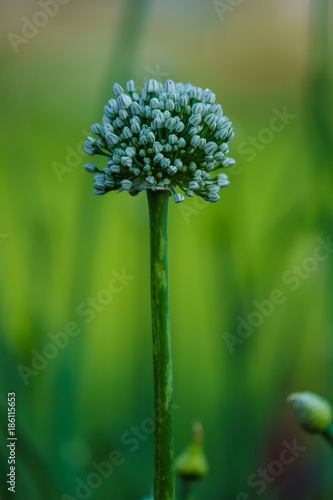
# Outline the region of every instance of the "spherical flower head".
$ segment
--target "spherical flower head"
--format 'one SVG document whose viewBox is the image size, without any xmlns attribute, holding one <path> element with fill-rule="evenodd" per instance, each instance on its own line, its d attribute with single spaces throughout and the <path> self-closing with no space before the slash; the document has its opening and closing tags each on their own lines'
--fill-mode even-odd
<svg viewBox="0 0 333 500">
<path fill-rule="evenodd" d="M 324 432 L 332 422 L 333 417 L 332 408 L 329 402 L 317 394 L 310 392 L 304 392 L 300 393 L 294 393 L 288 396 L 287 401 L 292 403 L 296 411 L 300 423 L 304 430 L 312 434 Z"/>
<path fill-rule="evenodd" d="M 231 166 L 236 162 L 227 156 L 229 143 L 234 136 L 232 125 L 219 104 L 215 104 L 215 94 L 208 89 L 203 90 L 188 83 L 175 82 L 168 80 L 163 84 L 151 78 L 145 82 L 141 94 L 137 94 L 135 83 L 131 80 L 125 84 L 126 92 L 117 82 L 113 86 L 114 98 L 109 100 L 105 107 L 102 123 L 92 124 L 91 131 L 95 137 L 89 136 L 84 146 L 85 152 L 90 155 L 103 155 L 106 160 L 106 166 L 100 170 L 93 163 L 88 163 L 84 166 L 89 173 L 94 173 L 94 193 L 100 195 L 112 191 L 128 191 L 132 196 L 144 190 L 168 190 L 174 197 L 174 202 L 182 202 L 186 196 L 200 195 L 204 200 L 214 202 L 219 200 L 219 190 L 230 183 L 224 173 L 215 174 L 217 170 Z"/>
</svg>

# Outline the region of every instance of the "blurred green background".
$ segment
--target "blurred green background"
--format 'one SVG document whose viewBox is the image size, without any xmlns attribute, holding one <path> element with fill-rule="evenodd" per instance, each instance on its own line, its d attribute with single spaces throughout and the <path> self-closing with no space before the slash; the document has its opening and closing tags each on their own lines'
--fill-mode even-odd
<svg viewBox="0 0 333 500">
<path fill-rule="evenodd" d="M 312 260 L 320 236 L 325 242 L 333 234 L 332 159 L 332 2 L 321 0 L 194 1 L 63 1 L 55 15 L 23 41 L 7 34 L 21 35 L 26 19 L 43 23 L 40 4 L 34 1 L 1 2 L 1 122 L 0 243 L 1 451 L 1 500 L 12 498 L 6 484 L 7 392 L 17 392 L 17 500 L 85 498 L 133 500 L 148 495 L 153 483 L 153 437 L 146 434 L 133 453 L 121 438 L 152 415 L 152 371 L 149 282 L 149 243 L 147 201 L 144 193 L 137 198 L 113 194 L 102 197 L 92 195 L 92 179 L 83 169 L 82 142 L 91 124 L 101 119 L 105 102 L 111 97 L 113 83 L 134 79 L 140 88 L 147 77 L 181 81 L 212 89 L 234 125 L 236 135 L 230 149 L 238 164 L 229 171 L 231 183 L 217 204 L 197 204 L 189 198 L 182 204 L 170 203 L 169 232 L 170 298 L 174 361 L 177 453 L 188 443 L 193 420 L 201 419 L 205 430 L 205 448 L 211 471 L 198 489 L 198 499 L 280 499 L 327 500 L 332 498 L 332 452 L 324 442 L 301 433 L 292 410 L 284 400 L 294 390 L 313 390 L 333 401 L 333 317 L 332 302 L 333 256 L 328 252 L 322 262 Z M 134 279 L 89 321 L 77 311 L 78 306 L 107 287 L 113 273 L 124 270 Z M 245 320 L 278 288 L 286 299 L 244 339 L 229 350 L 226 333 L 236 336 L 240 318 Z M 294 440 L 305 449 L 261 491 L 248 482 L 251 476 L 278 459 L 282 449 Z M 84 481 L 95 470 L 92 463 L 107 460 L 112 450 L 119 450 L 124 462 L 86 496 L 76 497 L 77 479 Z M 39 369 L 22 376 L 22 366 L 31 369 L 34 356 L 50 344 L 50 335 L 64 331 L 72 321 L 81 331 L 63 349 L 54 349 Z M 286 279 L 296 272 L 292 266 L 301 266 L 303 276 L 294 292 Z M 286 111 L 289 116 L 272 129 L 273 117 Z"/>
</svg>

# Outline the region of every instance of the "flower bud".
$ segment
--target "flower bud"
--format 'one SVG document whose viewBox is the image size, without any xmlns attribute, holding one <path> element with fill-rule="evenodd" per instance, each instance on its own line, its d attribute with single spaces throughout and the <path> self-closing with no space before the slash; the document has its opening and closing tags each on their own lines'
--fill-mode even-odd
<svg viewBox="0 0 333 500">
<path fill-rule="evenodd" d="M 199 114 L 201 115 L 204 111 L 204 105 L 201 103 L 197 103 L 192 106 L 192 113 L 195 114 Z"/>
<path fill-rule="evenodd" d="M 116 134 L 112 133 L 107 133 L 105 136 L 106 141 L 109 147 L 111 147 L 118 143 L 119 139 L 119 138 Z"/>
<path fill-rule="evenodd" d="M 162 153 L 156 153 L 153 159 L 153 162 L 156 163 L 160 163 L 161 161 L 164 157 Z"/>
<path fill-rule="evenodd" d="M 175 132 L 177 133 L 181 133 L 185 128 L 184 122 L 180 121 L 178 122 L 177 123 L 175 127 Z"/>
<path fill-rule="evenodd" d="M 199 146 L 200 142 L 200 136 L 198 135 L 194 135 L 191 140 L 191 144 L 194 148 Z"/>
<path fill-rule="evenodd" d="M 117 103 L 120 109 L 126 109 L 130 107 L 133 101 L 132 100 L 130 96 L 124 93 L 121 93 L 117 98 Z"/>
<path fill-rule="evenodd" d="M 146 91 L 149 93 L 155 92 L 155 93 L 159 92 L 159 85 L 157 81 L 158 80 L 153 79 L 149 79 L 145 84 Z"/>
<path fill-rule="evenodd" d="M 180 95 L 180 99 L 179 101 L 181 106 L 185 108 L 188 104 L 189 102 L 189 98 L 188 94 L 182 94 Z"/>
<path fill-rule="evenodd" d="M 116 96 L 118 96 L 125 91 L 124 90 L 118 83 L 115 83 L 113 86 L 113 91 Z"/>
<path fill-rule="evenodd" d="M 126 90 L 129 92 L 135 92 L 136 88 L 135 87 L 135 82 L 132 80 L 130 80 L 126 82 Z"/>
<path fill-rule="evenodd" d="M 217 175 L 217 184 L 221 187 L 227 186 L 230 183 L 226 175 L 222 173 Z"/>
<path fill-rule="evenodd" d="M 140 124 L 136 121 L 135 121 L 131 123 L 131 127 L 130 127 L 132 132 L 135 134 L 139 134 L 141 130 L 141 128 Z"/>
<path fill-rule="evenodd" d="M 202 96 L 202 89 L 201 89 L 198 87 L 192 86 L 190 91 L 189 94 L 191 98 L 198 100 L 200 100 Z"/>
<path fill-rule="evenodd" d="M 123 137 L 126 139 L 132 138 L 133 134 L 130 128 L 126 126 L 123 129 Z"/>
<path fill-rule="evenodd" d="M 164 85 L 164 91 L 167 92 L 171 92 L 175 90 L 175 85 L 173 81 L 169 79 L 167 80 L 166 81 Z"/>
<path fill-rule="evenodd" d="M 141 111 L 141 109 L 140 105 L 136 102 L 132 102 L 132 103 L 129 109 L 132 115 L 140 115 Z"/>
<path fill-rule="evenodd" d="M 128 190 L 131 189 L 132 185 L 132 182 L 130 180 L 126 179 L 125 179 L 121 181 L 121 185 L 124 190 Z"/>
<path fill-rule="evenodd" d="M 90 173 L 93 173 L 98 171 L 97 167 L 93 164 L 91 163 L 86 163 L 84 166 L 85 170 Z"/>
<path fill-rule="evenodd" d="M 173 131 L 176 125 L 176 123 L 175 119 L 170 117 L 171 118 L 167 118 L 165 122 L 165 126 L 171 131 Z"/>
<path fill-rule="evenodd" d="M 235 160 L 233 158 L 229 158 L 225 157 L 225 158 L 222 162 L 223 167 L 227 168 L 228 167 L 233 166 L 231 165 L 235 164 Z"/>
<path fill-rule="evenodd" d="M 132 158 L 136 154 L 136 150 L 132 147 L 126 147 L 125 152 L 127 156 Z"/>
<path fill-rule="evenodd" d="M 91 128 L 92 133 L 97 134 L 95 135 L 101 134 L 102 127 L 101 126 L 99 123 L 96 123 L 92 125 Z"/>
<path fill-rule="evenodd" d="M 188 185 L 188 186 L 190 190 L 194 190 L 199 189 L 199 185 L 197 181 L 190 181 Z"/>
<path fill-rule="evenodd" d="M 159 100 L 155 97 L 151 99 L 150 100 L 149 105 L 152 110 L 160 108 L 159 107 Z"/>
<path fill-rule="evenodd" d="M 316 394 L 311 392 L 303 392 L 299 393 L 294 393 L 288 396 L 287 401 L 292 403 L 296 411 L 300 423 L 304 430 L 313 434 L 322 432 L 331 424 L 333 417 L 331 404 L 327 400 Z"/>
<path fill-rule="evenodd" d="M 212 141 L 211 141 L 207 143 L 204 149 L 206 155 L 211 155 L 215 153 L 218 147 L 216 143 Z"/>
<path fill-rule="evenodd" d="M 185 200 L 185 198 L 182 194 L 178 193 L 175 193 L 174 197 L 174 201 L 177 203 L 178 203 Z"/>
<path fill-rule="evenodd" d="M 197 481 L 205 477 L 208 471 L 208 464 L 204 454 L 202 444 L 203 438 L 202 427 L 200 423 L 198 423 L 193 426 L 193 436 L 190 444 L 176 460 L 175 465 L 176 471 L 183 480 L 192 481 Z"/>
<path fill-rule="evenodd" d="M 132 162 L 133 162 L 132 158 L 125 156 L 124 155 L 121 159 L 121 165 L 125 167 L 129 167 L 128 168 L 132 166 Z"/>
<path fill-rule="evenodd" d="M 208 193 L 205 198 L 207 202 L 208 201 L 213 202 L 217 202 L 220 198 L 220 196 L 216 193 Z"/>
<path fill-rule="evenodd" d="M 120 171 L 120 165 L 116 164 L 112 164 L 110 167 L 111 171 L 114 173 L 119 173 Z"/>
<path fill-rule="evenodd" d="M 172 112 L 175 108 L 174 102 L 170 99 L 168 99 L 165 104 L 165 109 L 169 111 L 170 112 Z"/>
<path fill-rule="evenodd" d="M 189 122 L 192 126 L 196 126 L 200 124 L 202 120 L 202 115 L 200 114 L 194 114 L 189 118 Z"/>
<path fill-rule="evenodd" d="M 155 154 L 160 152 L 163 151 L 163 147 L 161 143 L 157 142 L 154 142 L 153 145 L 153 150 Z"/>
<path fill-rule="evenodd" d="M 177 144 L 178 140 L 178 137 L 174 134 L 170 134 L 168 137 L 168 143 L 172 145 Z"/>
</svg>

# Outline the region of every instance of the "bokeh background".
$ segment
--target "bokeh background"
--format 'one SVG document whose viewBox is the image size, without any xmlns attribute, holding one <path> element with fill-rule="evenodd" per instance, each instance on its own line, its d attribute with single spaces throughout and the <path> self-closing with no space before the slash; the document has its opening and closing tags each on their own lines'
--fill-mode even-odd
<svg viewBox="0 0 333 500">
<path fill-rule="evenodd" d="M 122 84 L 133 78 L 140 88 L 147 77 L 179 80 L 212 89 L 234 125 L 235 137 L 230 149 L 238 164 L 229 171 L 231 183 L 217 204 L 197 205 L 189 198 L 182 204 L 170 203 L 169 230 L 169 261 L 176 409 L 176 446 L 179 453 L 190 439 L 192 421 L 203 422 L 210 473 L 198 488 L 198 499 L 331 500 L 333 454 L 324 441 L 303 434 L 285 397 L 294 390 L 313 390 L 333 401 L 333 313 L 332 304 L 333 254 L 321 262 L 311 260 L 320 238 L 328 242 L 333 230 L 332 163 L 332 3 L 327 0 L 178 1 L 130 0 L 69 1 L 58 4 L 59 12 L 14 50 L 12 33 L 22 36 L 22 27 L 42 10 L 38 1 L 1 1 L 1 128 L 0 237 L 1 449 L 1 500 L 13 497 L 7 490 L 6 407 L 7 392 L 17 392 L 17 500 L 140 499 L 149 494 L 153 480 L 153 438 L 146 434 L 134 453 L 122 441 L 122 435 L 152 416 L 152 371 L 149 282 L 149 244 L 147 204 L 144 193 L 137 198 L 113 194 L 102 197 L 92 195 L 92 178 L 81 167 L 86 159 L 81 146 L 91 124 L 100 120 L 114 80 Z M 113 273 L 124 270 L 134 278 L 88 322 L 76 309 L 106 287 Z M 241 317 L 244 321 L 278 288 L 286 299 L 241 342 L 228 349 L 227 334 L 236 335 Z M 106 460 L 112 450 L 119 450 L 125 461 L 87 497 L 75 495 L 78 478 L 84 482 L 94 470 L 92 463 Z M 295 441 L 305 449 L 259 493 L 248 478 L 278 459 L 282 449 Z M 31 373 L 33 358 L 50 344 L 50 335 L 62 332 L 73 321 L 81 332 L 55 353 Z M 294 292 L 285 277 L 294 274 L 293 266 L 301 266 L 303 276 Z M 272 119 L 278 112 L 288 114 L 276 132 L 271 129 Z"/>
</svg>

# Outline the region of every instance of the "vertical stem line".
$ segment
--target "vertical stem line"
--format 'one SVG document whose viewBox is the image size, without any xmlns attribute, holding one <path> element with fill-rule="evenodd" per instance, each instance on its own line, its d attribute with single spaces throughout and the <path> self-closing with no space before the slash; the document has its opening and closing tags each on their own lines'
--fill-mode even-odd
<svg viewBox="0 0 333 500">
<path fill-rule="evenodd" d="M 157 191 L 147 190 L 150 224 L 151 276 L 151 294 L 152 316 L 154 387 L 155 443 L 154 461 L 155 465 L 154 500 L 174 500 L 175 491 L 174 466 L 173 392 L 172 360 L 168 292 L 167 230 L 167 221 L 169 197 L 169 191 Z"/>
</svg>

